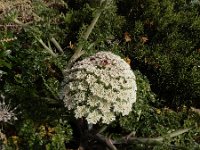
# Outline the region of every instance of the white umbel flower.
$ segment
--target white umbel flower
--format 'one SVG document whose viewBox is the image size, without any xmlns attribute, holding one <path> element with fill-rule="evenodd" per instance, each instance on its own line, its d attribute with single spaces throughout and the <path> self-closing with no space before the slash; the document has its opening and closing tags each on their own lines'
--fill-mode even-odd
<svg viewBox="0 0 200 150">
<path fill-rule="evenodd" d="M 120 114 L 124 115 L 128 115 L 131 110 L 133 104 L 136 100 L 136 91 L 137 89 L 135 76 L 129 65 L 120 57 L 110 52 L 103 51 L 97 53 L 94 55 L 77 62 L 70 69 L 66 70 L 66 75 L 63 89 L 64 101 L 65 106 L 70 110 L 73 110 L 76 118 L 85 117 L 89 124 L 95 124 L 100 121 L 103 123 L 108 124 L 115 120 L 116 115 Z"/>
</svg>

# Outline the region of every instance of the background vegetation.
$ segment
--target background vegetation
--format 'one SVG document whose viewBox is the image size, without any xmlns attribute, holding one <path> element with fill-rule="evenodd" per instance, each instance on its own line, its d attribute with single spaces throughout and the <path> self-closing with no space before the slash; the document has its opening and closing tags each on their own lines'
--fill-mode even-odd
<svg viewBox="0 0 200 150">
<path fill-rule="evenodd" d="M 2 148 L 10 150 L 16 149 L 51 150 L 77 149 L 81 142 L 83 131 L 70 112 L 65 108 L 59 94 L 64 76 L 63 72 L 69 60 L 74 53 L 78 46 L 82 46 L 85 53 L 79 59 L 86 57 L 99 51 L 110 51 L 121 56 L 130 64 L 136 75 L 138 88 L 137 95 L 137 103 L 133 106 L 133 110 L 127 117 L 121 117 L 105 128 L 103 124 L 99 124 L 94 127 L 98 137 L 92 136 L 88 144 L 91 149 L 134 149 L 200 149 L 200 130 L 199 126 L 200 114 L 200 46 L 200 19 L 199 15 L 200 5 L 198 1 L 178 0 L 116 0 L 104 7 L 99 19 L 88 39 L 84 40 L 83 35 L 100 8 L 100 1 L 96 0 L 38 0 L 34 1 L 28 0 L 0 0 L 0 85 L 1 102 L 3 100 L 13 108 L 18 107 L 15 111 L 18 120 L 10 124 L 1 122 L 1 132 L 0 136 Z M 102 140 L 98 138 L 103 136 Z M 101 128 L 105 129 L 100 132 Z"/>
</svg>

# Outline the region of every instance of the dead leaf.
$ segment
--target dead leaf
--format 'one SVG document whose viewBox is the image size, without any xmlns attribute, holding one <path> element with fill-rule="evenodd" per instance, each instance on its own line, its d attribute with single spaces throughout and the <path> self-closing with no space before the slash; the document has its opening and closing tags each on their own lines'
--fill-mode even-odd
<svg viewBox="0 0 200 150">
<path fill-rule="evenodd" d="M 125 57 L 124 59 L 126 62 L 127 63 L 130 65 L 131 63 L 131 59 L 129 57 Z"/>
<path fill-rule="evenodd" d="M 55 128 L 48 127 L 48 132 L 47 130 L 48 133 L 46 134 L 50 135 L 54 133 L 55 132 Z"/>
<path fill-rule="evenodd" d="M 127 32 L 124 33 L 124 38 L 125 42 L 130 42 L 132 40 L 130 34 Z"/>
<path fill-rule="evenodd" d="M 144 44 L 149 40 L 147 36 L 141 36 L 140 39 L 140 41 Z"/>
<path fill-rule="evenodd" d="M 71 40 L 69 43 L 69 47 L 68 45 L 67 48 L 74 49 L 74 44 L 72 44 Z"/>
<path fill-rule="evenodd" d="M 3 144 L 7 144 L 7 138 L 5 134 L 0 131 L 0 140 L 3 141 Z"/>
</svg>

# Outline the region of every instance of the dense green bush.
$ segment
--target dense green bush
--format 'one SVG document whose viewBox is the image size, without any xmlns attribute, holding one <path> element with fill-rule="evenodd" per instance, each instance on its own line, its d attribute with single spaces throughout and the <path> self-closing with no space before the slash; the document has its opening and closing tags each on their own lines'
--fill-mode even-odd
<svg viewBox="0 0 200 150">
<path fill-rule="evenodd" d="M 161 99 L 165 98 L 165 102 L 171 107 L 174 107 L 186 104 L 187 106 L 195 105 L 199 107 L 200 87 L 199 81 L 200 77 L 199 59 L 200 55 L 199 50 L 199 39 L 200 21 L 198 16 L 200 7 L 200 5 L 182 0 L 175 1 L 169 0 L 160 0 L 162 1 L 154 0 L 143 1 L 133 0 L 118 1 L 119 9 L 119 14 L 125 15 L 127 22 L 125 28 L 130 34 L 132 39 L 127 54 L 133 58 L 135 64 L 143 73 L 147 75 L 151 82 L 153 90 L 159 95 Z"/>
<path fill-rule="evenodd" d="M 200 5 L 180 0 L 175 2 L 171 0 L 141 0 L 117 0 L 108 5 L 101 6 L 100 1 L 70 0 L 49 1 L 43 0 L 32 1 L 26 0 L 5 1 L 0 9 L 0 89 L 1 103 L 4 99 L 11 108 L 17 108 L 15 112 L 18 119 L 10 124 L 0 122 L 2 126 L 0 133 L 2 147 L 9 150 L 16 149 L 45 149 L 50 150 L 72 148 L 78 148 L 83 139 L 84 134 L 88 135 L 87 144 L 94 149 L 98 148 L 105 149 L 105 147 L 123 149 L 198 149 L 200 141 L 199 120 L 199 109 L 182 106 L 183 104 L 199 106 L 199 58 L 199 21 L 198 12 Z M 88 128 L 83 119 L 75 120 L 72 113 L 66 109 L 60 96 L 60 89 L 65 77 L 64 73 L 69 60 L 80 46 L 85 53 L 77 58 L 80 60 L 99 51 L 110 51 L 121 56 L 129 63 L 131 58 L 131 66 L 136 75 L 137 87 L 137 101 L 133 106 L 133 111 L 126 117 L 121 116 L 115 121 L 106 127 L 102 124 L 96 124 L 92 129 L 92 133 L 88 134 Z M 90 23 L 100 10 L 101 14 L 88 39 L 84 37 Z M 176 108 L 176 111 L 168 107 Z"/>
</svg>

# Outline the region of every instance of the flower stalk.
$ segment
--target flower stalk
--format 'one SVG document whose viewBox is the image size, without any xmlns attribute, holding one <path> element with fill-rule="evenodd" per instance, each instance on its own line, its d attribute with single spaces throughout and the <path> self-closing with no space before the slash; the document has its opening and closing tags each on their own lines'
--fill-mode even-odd
<svg viewBox="0 0 200 150">
<path fill-rule="evenodd" d="M 94 28 L 103 10 L 103 8 L 99 8 L 101 9 L 97 11 L 92 21 L 91 22 L 91 23 L 88 27 L 86 31 L 83 35 L 82 38 L 85 40 L 87 40 L 89 36 Z M 82 49 L 83 49 L 83 45 L 79 43 L 78 46 L 78 47 L 75 51 L 75 52 L 68 62 L 68 66 L 67 67 L 68 69 L 71 68 L 72 64 L 81 56 L 85 53 Z"/>
</svg>

